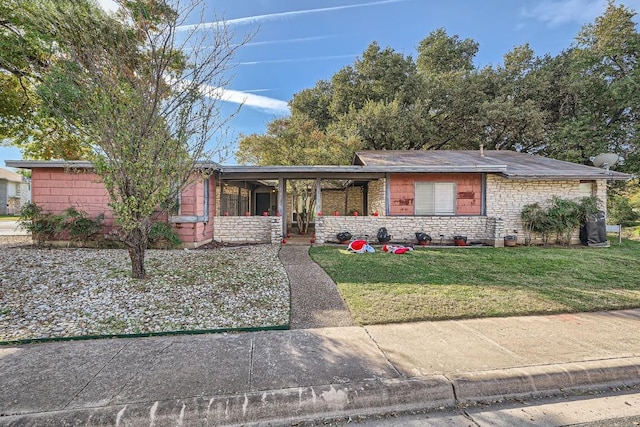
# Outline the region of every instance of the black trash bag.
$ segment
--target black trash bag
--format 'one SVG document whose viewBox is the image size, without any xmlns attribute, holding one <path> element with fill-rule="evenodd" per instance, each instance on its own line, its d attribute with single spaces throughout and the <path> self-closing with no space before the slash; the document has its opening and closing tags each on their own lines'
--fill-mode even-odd
<svg viewBox="0 0 640 427">
<path fill-rule="evenodd" d="M 431 236 L 423 232 L 416 232 L 415 234 L 417 241 L 422 242 L 426 241 L 430 241 L 432 240 Z"/>
<path fill-rule="evenodd" d="M 338 241 L 342 242 L 351 240 L 352 236 L 350 232 L 346 231 L 342 231 L 344 232 L 337 233 L 336 238 L 337 236 Z"/>
<path fill-rule="evenodd" d="M 381 227 L 378 231 L 377 236 L 379 242 L 381 243 L 385 243 L 390 241 L 391 239 L 391 235 L 390 235 L 385 227 Z"/>
<path fill-rule="evenodd" d="M 580 231 L 580 240 L 583 245 L 601 245 L 606 244 L 607 240 L 606 229 L 606 217 L 603 211 L 598 211 L 600 212 L 591 215 L 586 223 L 581 226 Z"/>
</svg>

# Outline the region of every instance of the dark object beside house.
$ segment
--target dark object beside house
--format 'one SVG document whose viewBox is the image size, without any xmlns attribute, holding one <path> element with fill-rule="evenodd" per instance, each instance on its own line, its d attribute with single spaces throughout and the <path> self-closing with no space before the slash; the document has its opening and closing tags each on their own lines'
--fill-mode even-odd
<svg viewBox="0 0 640 427">
<path fill-rule="evenodd" d="M 338 241 L 342 243 L 342 242 L 346 242 L 350 241 L 352 237 L 351 233 L 347 231 L 342 231 L 344 232 L 337 233 L 336 238 L 337 236 Z"/>
<path fill-rule="evenodd" d="M 431 236 L 423 232 L 416 232 L 415 234 L 416 238 L 419 243 L 423 244 L 423 242 L 429 242 L 432 240 Z"/>
<path fill-rule="evenodd" d="M 515 235 L 508 235 L 504 237 L 504 245 L 507 247 L 515 247 L 517 244 L 517 236 Z"/>
<path fill-rule="evenodd" d="M 385 227 L 381 227 L 378 231 L 377 236 L 379 242 L 382 243 L 386 243 L 390 241 L 392 236 L 388 233 L 388 231 Z"/>
<path fill-rule="evenodd" d="M 583 245 L 594 246 L 606 246 L 608 242 L 607 238 L 606 221 L 605 215 L 603 211 L 599 211 L 598 213 L 592 214 L 587 222 L 580 227 L 580 240 Z"/>
<path fill-rule="evenodd" d="M 467 238 L 468 237 L 464 236 L 457 235 L 453 237 L 455 247 L 456 246 L 466 246 L 467 242 Z"/>
</svg>

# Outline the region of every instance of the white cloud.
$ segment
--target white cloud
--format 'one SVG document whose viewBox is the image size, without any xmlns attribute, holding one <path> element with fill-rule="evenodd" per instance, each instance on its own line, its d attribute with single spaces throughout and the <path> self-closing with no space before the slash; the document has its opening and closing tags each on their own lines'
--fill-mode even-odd
<svg viewBox="0 0 640 427">
<path fill-rule="evenodd" d="M 258 15 L 240 18 L 190 25 L 185 25 L 177 27 L 178 30 L 188 31 L 196 29 L 200 29 L 215 28 L 223 24 L 229 27 L 251 24 L 255 24 L 270 21 L 280 20 L 291 17 L 302 15 L 318 13 L 335 11 L 353 8 L 369 7 L 383 4 L 396 3 L 405 1 L 407 0 L 382 0 L 373 2 L 359 4 L 340 6 L 312 9 L 275 13 L 262 15 Z"/>
<path fill-rule="evenodd" d="M 522 13 L 526 17 L 533 18 L 554 27 L 573 22 L 581 24 L 592 22 L 595 18 L 603 13 L 607 4 L 606 0 L 562 0 L 552 1 L 546 0 L 537 4 L 534 8 L 526 10 Z"/>
<path fill-rule="evenodd" d="M 97 0 L 98 5 L 103 9 L 106 11 L 111 12 L 115 12 L 118 8 L 118 7 L 117 3 L 113 0 Z"/>
</svg>

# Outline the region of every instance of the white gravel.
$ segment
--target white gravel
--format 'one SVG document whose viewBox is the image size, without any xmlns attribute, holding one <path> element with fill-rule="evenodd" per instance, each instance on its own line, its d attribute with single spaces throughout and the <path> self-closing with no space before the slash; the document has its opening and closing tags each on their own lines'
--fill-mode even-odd
<svg viewBox="0 0 640 427">
<path fill-rule="evenodd" d="M 121 334 L 139 334 L 178 331 L 279 326 L 289 323 L 290 300 L 288 278 L 278 256 L 278 246 L 266 245 L 184 251 L 148 250 L 146 258 L 147 280 L 135 280 L 130 277 L 130 261 L 126 250 L 102 249 L 38 249 L 27 247 L 9 247 L 0 245 L 0 341 L 8 341 L 63 337 Z"/>
</svg>

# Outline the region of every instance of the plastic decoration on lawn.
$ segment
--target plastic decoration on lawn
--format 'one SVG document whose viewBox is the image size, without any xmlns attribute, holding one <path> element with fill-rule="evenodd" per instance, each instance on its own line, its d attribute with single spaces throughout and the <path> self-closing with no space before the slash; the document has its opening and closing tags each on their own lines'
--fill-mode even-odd
<svg viewBox="0 0 640 427">
<path fill-rule="evenodd" d="M 355 240 L 351 242 L 350 243 L 348 247 L 348 251 L 356 253 L 364 253 L 368 252 L 371 253 L 375 252 L 375 249 L 371 246 L 370 246 L 366 240 Z"/>
<path fill-rule="evenodd" d="M 403 254 L 408 252 L 413 251 L 413 247 L 409 246 L 398 246 L 384 245 L 383 244 L 382 251 L 394 254 Z"/>
</svg>

